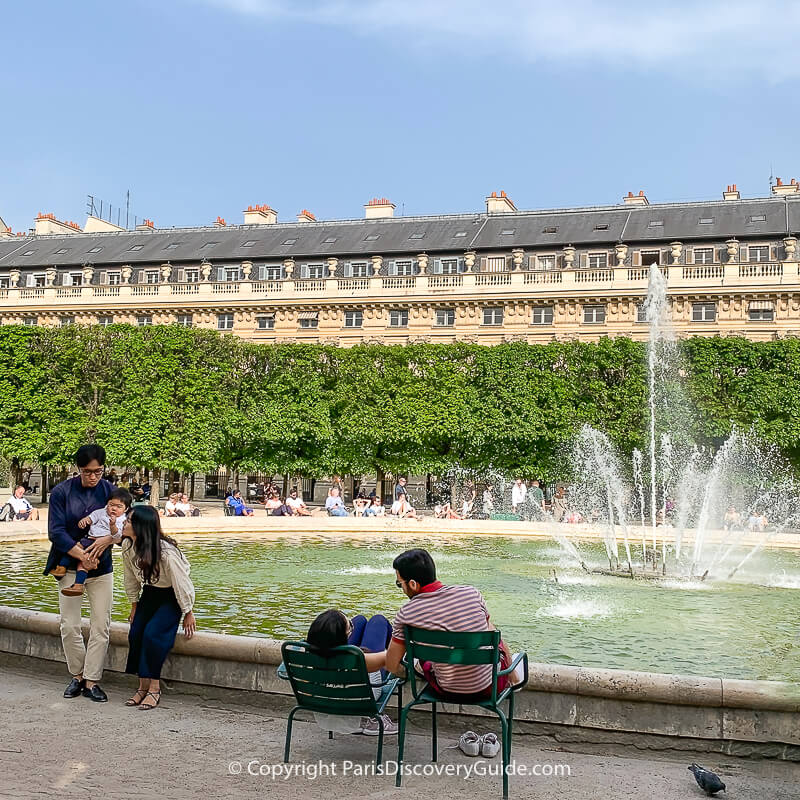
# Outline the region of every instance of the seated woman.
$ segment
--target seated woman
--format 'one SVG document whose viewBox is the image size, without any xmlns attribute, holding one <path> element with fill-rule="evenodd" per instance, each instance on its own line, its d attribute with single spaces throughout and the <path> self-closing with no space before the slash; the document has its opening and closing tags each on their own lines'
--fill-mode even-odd
<svg viewBox="0 0 800 800">
<path fill-rule="evenodd" d="M 382 687 L 378 685 L 382 682 L 387 650 L 392 635 L 392 626 L 383 615 L 375 615 L 369 619 L 359 614 L 351 620 L 339 609 L 330 609 L 317 616 L 310 627 L 305 641 L 322 655 L 336 647 L 348 644 L 358 647 L 363 651 L 366 667 L 370 674 L 370 682 L 373 686 L 373 694 L 377 700 L 382 694 Z M 359 725 L 355 723 L 353 718 L 316 714 L 317 721 L 325 728 L 342 732 L 354 732 L 377 736 L 379 731 L 377 718 L 361 718 Z M 385 734 L 397 734 L 398 727 L 385 713 L 382 717 Z"/>
<path fill-rule="evenodd" d="M 193 516 L 200 516 L 200 510 L 193 506 L 189 501 L 188 495 L 184 493 L 179 496 L 175 504 L 176 512 L 176 516 L 182 516 L 186 517 Z"/>
<path fill-rule="evenodd" d="M 325 505 L 328 515 L 333 516 L 345 517 L 349 515 L 340 494 L 340 490 L 338 486 L 332 486 L 329 490 Z"/>
<path fill-rule="evenodd" d="M 254 513 L 253 509 L 247 506 L 243 501 L 240 490 L 236 489 L 226 498 L 225 502 L 233 511 L 235 516 L 250 516 Z"/>
<path fill-rule="evenodd" d="M 459 520 L 463 518 L 456 512 L 452 508 L 449 502 L 442 504 L 437 504 L 434 508 L 434 517 L 440 519 L 455 519 Z"/>
<path fill-rule="evenodd" d="M 370 502 L 363 487 L 361 487 L 353 501 L 353 512 L 354 516 L 363 516 Z"/>
<path fill-rule="evenodd" d="M 368 506 L 364 510 L 364 516 L 385 516 L 385 508 L 379 496 L 373 495 Z"/>
<path fill-rule="evenodd" d="M 265 509 L 268 515 L 272 515 L 278 509 L 283 505 L 278 490 L 274 488 L 267 497 L 265 501 Z"/>
<path fill-rule="evenodd" d="M 171 517 L 177 516 L 177 510 L 176 505 L 178 501 L 178 493 L 171 493 L 165 503 L 164 512 L 164 516 Z"/>
<path fill-rule="evenodd" d="M 391 508 L 390 513 L 401 518 L 417 518 L 416 510 L 411 505 L 406 494 L 401 494 L 398 499 L 393 504 Z"/>
</svg>

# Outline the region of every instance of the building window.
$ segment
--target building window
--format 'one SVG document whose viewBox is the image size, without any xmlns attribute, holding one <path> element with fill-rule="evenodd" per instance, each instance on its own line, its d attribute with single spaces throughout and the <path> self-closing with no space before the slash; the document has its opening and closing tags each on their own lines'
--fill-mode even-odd
<svg viewBox="0 0 800 800">
<path fill-rule="evenodd" d="M 65 285 L 78 287 L 83 285 L 83 274 L 79 272 L 69 273 L 67 277 L 67 281 L 65 281 Z"/>
<path fill-rule="evenodd" d="M 693 252 L 694 259 L 694 263 L 702 265 L 712 264 L 714 261 L 714 250 L 711 246 L 706 248 L 695 248 Z"/>
<path fill-rule="evenodd" d="M 158 270 L 146 270 L 145 273 L 145 284 L 159 284 L 160 274 Z"/>
<path fill-rule="evenodd" d="M 408 238 L 414 240 L 418 240 L 424 238 L 425 234 L 424 232 L 417 232 L 410 234 Z"/>
<path fill-rule="evenodd" d="M 344 327 L 349 328 L 358 328 L 362 327 L 363 321 L 363 312 L 360 310 L 356 310 L 352 311 L 346 311 L 344 317 Z"/>
<path fill-rule="evenodd" d="M 70 315 L 68 316 L 59 316 L 59 327 L 65 327 L 70 326 L 75 324 L 75 317 Z"/>
<path fill-rule="evenodd" d="M 715 220 L 715 218 L 700 218 L 698 222 L 698 224 L 703 225 L 707 225 L 714 224 Z"/>
<path fill-rule="evenodd" d="M 223 331 L 229 331 L 233 329 L 234 325 L 234 315 L 231 313 L 217 314 L 217 329 Z"/>
<path fill-rule="evenodd" d="M 38 317 L 34 316 L 24 317 L 23 325 L 28 326 L 38 326 Z"/>
<path fill-rule="evenodd" d="M 165 248 L 163 249 L 170 250 L 176 249 L 179 247 L 184 243 L 180 242 L 173 242 L 168 244 L 167 244 Z"/>
<path fill-rule="evenodd" d="M 459 274 L 459 260 L 456 258 L 451 258 L 449 259 L 441 259 L 439 263 L 440 267 L 440 274 L 447 275 Z"/>
<path fill-rule="evenodd" d="M 557 226 L 549 226 L 544 228 L 543 229 L 542 233 L 547 234 L 555 234 L 559 231 Z"/>
<path fill-rule="evenodd" d="M 541 270 L 554 270 L 556 267 L 556 257 L 553 253 L 549 255 L 544 255 L 536 256 L 535 259 L 536 269 Z"/>
<path fill-rule="evenodd" d="M 769 253 L 770 249 L 769 246 L 750 246 L 748 249 L 748 253 L 749 261 L 754 262 L 765 262 L 769 261 Z"/>
<path fill-rule="evenodd" d="M 641 263 L 643 267 L 648 267 L 652 265 L 660 265 L 660 258 L 661 254 L 659 250 L 643 250 L 641 253 Z"/>
<path fill-rule="evenodd" d="M 301 312 L 298 317 L 299 328 L 306 329 L 318 328 L 318 312 Z"/>
<path fill-rule="evenodd" d="M 748 311 L 748 317 L 749 321 L 774 321 L 775 316 L 774 311 L 774 304 L 770 301 L 753 301 L 749 304 Z"/>
<path fill-rule="evenodd" d="M 364 278 L 368 277 L 368 264 L 365 262 L 351 262 L 349 266 L 350 277 L 357 278 Z"/>
<path fill-rule="evenodd" d="M 369 234 L 365 237 L 364 241 L 375 241 L 379 239 L 380 235 L 381 234 L 377 234 L 373 233 L 374 234 Z"/>
<path fill-rule="evenodd" d="M 498 326 L 503 324 L 504 312 L 502 307 L 483 308 L 483 325 L 492 326 Z"/>
<path fill-rule="evenodd" d="M 301 279 L 316 280 L 321 280 L 324 276 L 324 264 L 307 264 L 305 265 L 301 265 L 300 274 Z"/>
<path fill-rule="evenodd" d="M 516 231 L 514 230 L 516 229 L 503 229 L 499 232 L 501 236 L 505 236 L 514 235 Z"/>
<path fill-rule="evenodd" d="M 328 237 L 322 241 L 323 244 L 332 244 L 336 242 L 337 241 L 337 237 Z"/>
<path fill-rule="evenodd" d="M 279 265 L 261 265 L 259 268 L 259 279 L 269 281 L 280 281 L 283 277 L 283 267 Z"/>
<path fill-rule="evenodd" d="M 28 276 L 27 283 L 28 287 L 35 288 L 42 288 L 46 286 L 46 276 L 42 274 L 33 274 Z"/>
<path fill-rule="evenodd" d="M 107 272 L 107 283 L 110 285 L 121 285 L 121 272 Z"/>
<path fill-rule="evenodd" d="M 766 222 L 766 215 L 752 215 L 748 217 L 748 223 Z"/>
<path fill-rule="evenodd" d="M 414 273 L 414 262 L 411 260 L 404 260 L 402 261 L 396 261 L 391 263 L 389 273 L 394 276 L 412 276 Z"/>
<path fill-rule="evenodd" d="M 605 322 L 606 318 L 606 307 L 603 305 L 591 305 L 583 307 L 583 322 L 587 324 L 600 324 Z"/>
<path fill-rule="evenodd" d="M 552 306 L 538 306 L 533 308 L 532 323 L 536 325 L 550 325 L 553 323 L 554 315 L 554 310 Z"/>
<path fill-rule="evenodd" d="M 97 253 L 102 251 L 104 247 L 100 246 L 96 246 L 88 250 L 87 253 Z"/>
<path fill-rule="evenodd" d="M 256 242 L 255 240 L 245 240 L 241 245 L 242 248 L 248 248 L 253 246 L 257 243 Z"/>
<path fill-rule="evenodd" d="M 713 322 L 716 318 L 716 303 L 692 303 L 692 322 Z"/>
<path fill-rule="evenodd" d="M 437 309 L 435 316 L 435 327 L 453 327 L 455 323 L 455 309 Z"/>
<path fill-rule="evenodd" d="M 193 269 L 186 269 L 184 274 L 185 282 L 190 283 L 198 283 L 200 280 L 200 270 L 192 268 Z"/>
<path fill-rule="evenodd" d="M 129 248 L 129 252 L 134 251 L 139 251 L 144 248 L 142 247 L 145 245 L 139 244 L 135 244 Z"/>
<path fill-rule="evenodd" d="M 241 271 L 239 267 L 226 267 L 224 270 L 224 280 L 231 283 L 239 281 L 241 278 Z"/>
<path fill-rule="evenodd" d="M 152 315 L 140 315 L 136 317 L 137 326 L 143 327 L 152 325 Z"/>
<path fill-rule="evenodd" d="M 181 327 L 189 328 L 193 327 L 193 314 L 178 314 L 176 324 Z"/>
<path fill-rule="evenodd" d="M 408 327 L 408 310 L 398 310 L 394 309 L 390 311 L 390 318 L 389 323 L 390 327 Z"/>
<path fill-rule="evenodd" d="M 606 269 L 608 264 L 608 253 L 588 253 L 588 265 L 589 269 Z"/>
<path fill-rule="evenodd" d="M 98 317 L 98 321 L 97 323 L 99 326 L 106 327 L 113 324 L 113 316 L 109 315 L 103 315 Z"/>
<path fill-rule="evenodd" d="M 6 289 L 10 288 L 10 277 L 6 276 L 0 276 L 0 289 Z"/>
<path fill-rule="evenodd" d="M 69 249 L 65 248 L 62 248 L 55 251 L 54 254 L 65 254 L 69 252 Z"/>
<path fill-rule="evenodd" d="M 639 302 L 636 307 L 636 323 L 647 323 L 647 310 L 645 302 Z"/>
<path fill-rule="evenodd" d="M 463 238 L 467 236 L 467 232 L 465 231 L 458 231 L 453 234 L 453 238 Z"/>
<path fill-rule="evenodd" d="M 273 330 L 275 325 L 275 319 L 274 315 L 261 315 L 256 318 L 257 324 L 257 328 L 260 330 Z"/>
<path fill-rule="evenodd" d="M 282 243 L 283 245 L 288 246 L 296 244 L 298 240 L 297 238 L 291 238 L 284 240 Z"/>
</svg>

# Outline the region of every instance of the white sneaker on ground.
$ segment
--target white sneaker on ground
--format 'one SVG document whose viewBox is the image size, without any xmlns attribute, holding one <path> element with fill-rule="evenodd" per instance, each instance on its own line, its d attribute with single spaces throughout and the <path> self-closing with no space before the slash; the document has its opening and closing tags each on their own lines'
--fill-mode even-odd
<svg viewBox="0 0 800 800">
<path fill-rule="evenodd" d="M 480 737 L 480 751 L 482 756 L 488 758 L 494 758 L 499 752 L 501 746 L 497 736 L 493 733 L 488 733 Z"/>
<path fill-rule="evenodd" d="M 480 753 L 481 747 L 481 739 L 477 734 L 472 731 L 468 731 L 460 736 L 458 747 L 465 755 L 477 757 Z"/>
<path fill-rule="evenodd" d="M 377 718 L 368 718 L 362 723 L 361 733 L 368 736 L 379 736 L 380 730 Z M 380 716 L 383 722 L 383 731 L 384 735 L 395 735 L 399 732 L 397 723 L 393 722 L 388 715 L 384 714 Z"/>
</svg>

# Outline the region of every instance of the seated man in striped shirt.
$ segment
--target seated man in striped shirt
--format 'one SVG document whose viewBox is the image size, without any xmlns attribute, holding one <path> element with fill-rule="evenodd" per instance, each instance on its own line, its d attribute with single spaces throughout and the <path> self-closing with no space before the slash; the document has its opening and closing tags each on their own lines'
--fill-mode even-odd
<svg viewBox="0 0 800 800">
<path fill-rule="evenodd" d="M 431 556 L 425 549 L 413 549 L 402 553 L 394 559 L 393 566 L 396 572 L 396 584 L 410 599 L 398 612 L 393 622 L 392 637 L 386 656 L 386 669 L 394 674 L 403 674 L 401 660 L 405 652 L 405 638 L 403 626 L 408 625 L 425 629 L 458 632 L 471 632 L 495 630 L 481 593 L 472 586 L 446 586 L 436 579 L 436 568 Z M 434 689 L 445 694 L 471 695 L 491 693 L 492 665 L 453 665 L 424 662 L 420 667 L 425 678 Z M 505 669 L 511 662 L 511 653 L 501 640 L 500 669 Z M 498 681 L 498 692 L 507 686 L 507 676 L 502 676 Z"/>
</svg>

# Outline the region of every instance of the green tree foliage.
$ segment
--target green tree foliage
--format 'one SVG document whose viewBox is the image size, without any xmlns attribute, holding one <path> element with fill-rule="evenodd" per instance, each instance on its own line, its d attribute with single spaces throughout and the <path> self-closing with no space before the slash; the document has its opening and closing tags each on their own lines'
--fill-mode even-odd
<svg viewBox="0 0 800 800">
<path fill-rule="evenodd" d="M 191 472 L 224 466 L 230 469 L 319 476 L 336 473 L 444 473 L 454 467 L 557 478 L 564 475 L 563 450 L 581 424 L 588 423 L 606 432 L 622 453 L 645 445 L 647 421 L 646 353 L 643 345 L 621 337 L 596 343 L 504 344 L 492 347 L 463 343 L 396 346 L 362 345 L 347 349 L 307 344 L 257 344 L 209 331 L 169 326 L 47 329 L 6 326 L 0 328 L 0 456 L 12 463 L 68 464 L 78 444 L 94 439 L 104 444 L 114 464 Z M 718 445 L 734 426 L 753 429 L 780 447 L 797 466 L 800 456 L 800 339 L 756 343 L 740 338 L 698 338 L 685 341 L 679 390 L 695 413 L 685 415 L 693 437 L 701 444 Z"/>
</svg>

